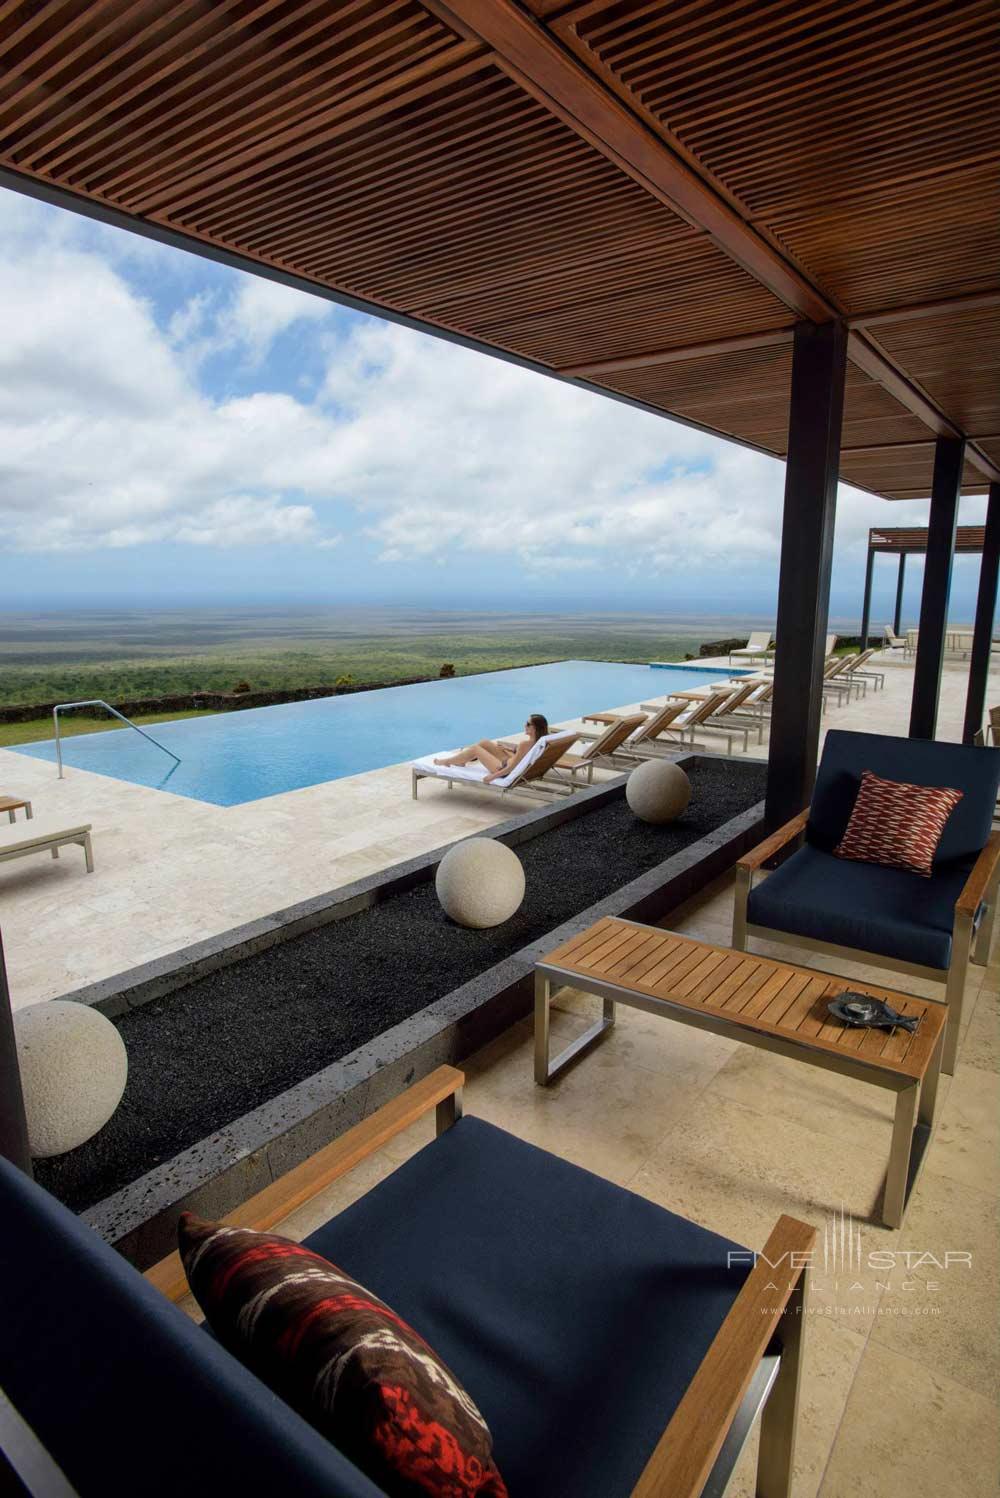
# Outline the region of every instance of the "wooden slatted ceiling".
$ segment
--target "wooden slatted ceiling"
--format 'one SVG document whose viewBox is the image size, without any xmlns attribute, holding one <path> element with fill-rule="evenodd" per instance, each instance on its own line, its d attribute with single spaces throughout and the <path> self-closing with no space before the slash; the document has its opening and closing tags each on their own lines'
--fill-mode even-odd
<svg viewBox="0 0 1000 1498">
<path fill-rule="evenodd" d="M 765 0 L 737 3 L 629 0 L 573 12 L 553 24 L 687 150 L 756 223 L 767 229 L 824 290 L 851 313 L 996 287 L 1000 250 L 993 181 L 1000 154 L 996 108 L 997 9 L 992 0 L 852 0 L 838 5 Z"/>
<path fill-rule="evenodd" d="M 104 29 L 84 29 L 90 47 L 60 71 L 58 58 L 25 55 L 34 31 L 12 50 L 23 72 L 18 87 L 0 92 L 0 130 L 7 134 L 6 162 L 212 242 L 552 366 L 633 351 L 638 340 L 667 336 L 681 343 L 788 324 L 788 309 L 680 218 L 668 211 L 464 41 L 410 1 L 338 5 L 332 27 L 329 3 L 185 5 L 130 7 L 146 19 L 146 28 L 123 33 L 122 5 L 86 7 L 75 0 L 58 8 L 64 29 L 81 24 L 86 9 L 107 11 Z M 45 73 L 46 91 L 30 85 L 35 64 Z M 68 92 L 60 102 L 47 91 L 57 79 Z M 184 67 L 185 49 L 202 47 L 193 66 Z M 81 78 L 89 85 L 86 108 L 78 103 Z M 97 129 L 86 129 L 88 110 L 101 115 Z"/>
<path fill-rule="evenodd" d="M 1000 306 L 950 314 L 909 322 L 887 323 L 871 331 L 888 353 L 911 373 L 937 402 L 950 412 L 965 431 L 986 436 L 1000 434 Z"/>
<path fill-rule="evenodd" d="M 839 309 L 852 315 L 997 289 L 1000 280 L 1000 117 L 996 49 L 999 16 L 995 0 L 877 0 L 830 5 L 746 0 L 590 0 L 562 6 L 527 1 L 579 58 L 639 113 L 770 242 L 779 247 Z M 971 436 L 1000 431 L 999 316 L 979 309 L 916 323 L 883 324 L 870 339 Z M 865 465 L 856 459 L 850 469 L 857 478 Z M 873 471 L 867 481 L 882 488 Z"/>
<path fill-rule="evenodd" d="M 931 485 L 934 456 L 934 443 L 930 442 L 901 446 L 891 445 L 841 453 L 841 477 L 848 482 L 861 481 L 871 483 L 881 492 L 891 497 L 906 498 L 926 497 Z M 967 461 L 964 466 L 960 490 L 967 495 L 981 490 L 981 474 Z"/>
<path fill-rule="evenodd" d="M 751 221 L 775 270 L 762 275 L 757 251 L 742 255 L 666 195 L 435 0 L 0 0 L 0 165 L 239 255 L 556 369 L 737 340 L 729 351 L 593 376 L 604 388 L 781 454 L 786 443 L 789 345 L 740 347 L 790 327 L 778 247 L 803 289 L 799 304 L 853 313 L 997 285 L 986 176 L 998 153 L 989 101 L 996 86 L 984 65 L 989 3 L 792 4 L 760 0 L 532 0 L 532 8 L 593 73 L 651 125 L 695 171 L 692 204 L 707 180 L 736 225 Z M 873 328 L 868 369 L 889 358 L 957 424 L 990 438 L 1000 432 L 999 383 L 980 381 L 982 308 Z M 844 477 L 891 495 L 930 483 L 926 425 L 870 375 L 851 367 L 845 406 Z M 904 441 L 923 445 L 888 456 L 856 449 Z"/>
<path fill-rule="evenodd" d="M 605 375 L 601 383 L 626 395 L 676 412 L 691 420 L 752 440 L 755 444 L 782 455 L 786 451 L 792 350 L 785 344 L 705 357 L 680 363 L 652 365 Z M 851 364 L 847 373 L 842 441 L 845 450 L 882 442 L 926 444 L 927 429 L 863 372 Z M 866 456 L 847 453 L 842 461 L 846 468 L 850 462 L 849 480 L 867 486 L 881 488 L 870 479 L 886 476 L 885 466 L 868 465 Z M 925 464 L 929 486 L 933 455 L 933 442 L 926 446 L 931 458 Z"/>
</svg>

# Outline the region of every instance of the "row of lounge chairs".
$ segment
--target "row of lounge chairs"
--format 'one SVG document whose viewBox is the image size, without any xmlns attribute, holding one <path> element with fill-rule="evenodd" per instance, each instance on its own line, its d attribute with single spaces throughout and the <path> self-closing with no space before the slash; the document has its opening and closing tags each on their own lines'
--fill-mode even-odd
<svg viewBox="0 0 1000 1498">
<path fill-rule="evenodd" d="M 737 739 L 746 749 L 751 731 L 762 737 L 762 720 L 755 713 L 754 700 L 768 699 L 774 683 L 752 680 L 715 689 L 704 700 L 676 699 L 645 705 L 640 712 L 626 715 L 603 713 L 587 715 L 583 728 L 556 732 L 540 739 L 513 773 L 489 782 L 482 766 L 440 766 L 429 756 L 412 762 L 412 796 L 416 800 L 421 779 L 444 781 L 451 789 L 457 784 L 473 784 L 502 795 L 515 791 L 547 797 L 571 794 L 579 785 L 592 783 L 594 768 L 628 769 L 645 759 L 676 753 L 681 747 L 707 748 L 696 740 L 696 734 L 722 735 L 729 753 Z M 579 752 L 572 752 L 581 741 L 585 747 Z"/>
<path fill-rule="evenodd" d="M 746 646 L 732 649 L 729 653 L 729 663 L 744 661 L 748 663 L 774 661 L 776 647 L 773 635 L 769 629 L 751 632 Z M 838 637 L 835 633 L 826 636 L 825 653 L 828 657 L 834 653 Z"/>
<path fill-rule="evenodd" d="M 449 785 L 472 784 L 499 795 L 515 792 L 545 798 L 569 795 L 582 784 L 592 784 L 594 769 L 627 770 L 646 759 L 675 755 L 680 749 L 716 749 L 722 739 L 729 754 L 737 743 L 746 752 L 752 735 L 762 744 L 768 728 L 774 685 L 773 671 L 692 690 L 657 701 L 642 703 L 640 712 L 629 714 L 601 712 L 584 715 L 582 728 L 556 731 L 539 740 L 517 768 L 506 776 L 488 782 L 482 765 L 450 766 L 437 764 L 431 755 L 411 763 L 411 795 L 417 800 L 420 780 L 431 779 Z M 831 656 L 824 667 L 824 700 L 835 698 L 837 704 L 884 685 L 884 673 L 865 669 L 874 652 L 870 650 L 847 656 Z"/>
</svg>

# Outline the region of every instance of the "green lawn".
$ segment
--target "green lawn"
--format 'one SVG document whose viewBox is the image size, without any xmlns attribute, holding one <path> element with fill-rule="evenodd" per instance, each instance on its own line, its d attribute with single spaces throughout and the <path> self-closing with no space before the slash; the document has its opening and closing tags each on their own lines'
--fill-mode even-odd
<svg viewBox="0 0 1000 1498">
<path fill-rule="evenodd" d="M 9 747 L 54 738 L 52 716 L 15 723 L 0 723 L 0 747 Z M 61 737 L 125 728 L 123 724 L 106 714 L 99 719 L 80 714 L 68 715 L 60 716 Z M 132 721 L 141 726 L 184 718 L 193 718 L 214 715 L 205 709 L 145 715 L 137 715 Z"/>
</svg>

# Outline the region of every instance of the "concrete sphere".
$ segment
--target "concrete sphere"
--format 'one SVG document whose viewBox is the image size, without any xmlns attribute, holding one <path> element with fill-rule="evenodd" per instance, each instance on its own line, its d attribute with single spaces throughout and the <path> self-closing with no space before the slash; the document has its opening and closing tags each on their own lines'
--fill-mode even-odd
<svg viewBox="0 0 1000 1498">
<path fill-rule="evenodd" d="M 115 1112 L 125 1089 L 128 1067 L 126 1047 L 116 1028 L 100 1011 L 78 1002 L 55 1000 L 25 1007 L 13 1015 L 24 1097 L 31 1154 L 38 1159 L 58 1155 L 76 1148 L 97 1133 Z"/>
<path fill-rule="evenodd" d="M 451 919 L 462 926 L 478 929 L 494 927 L 508 920 L 522 904 L 525 890 L 524 870 L 516 854 L 503 843 L 484 837 L 473 837 L 450 848 L 439 864 L 436 876 L 436 892 L 443 909 Z"/>
<path fill-rule="evenodd" d="M 634 815 L 647 823 L 664 824 L 673 821 L 686 810 L 691 796 L 691 784 L 685 772 L 675 763 L 668 761 L 648 760 L 636 767 L 630 774 L 626 783 L 626 799 Z"/>
</svg>

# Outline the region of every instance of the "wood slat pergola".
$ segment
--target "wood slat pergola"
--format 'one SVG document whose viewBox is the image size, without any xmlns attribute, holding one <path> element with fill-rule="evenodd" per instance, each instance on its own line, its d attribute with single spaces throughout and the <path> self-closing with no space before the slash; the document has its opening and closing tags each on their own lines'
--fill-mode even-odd
<svg viewBox="0 0 1000 1498">
<path fill-rule="evenodd" d="M 890 528 L 878 527 L 869 530 L 868 550 L 877 554 L 893 554 L 897 555 L 922 554 L 927 551 L 929 542 L 929 529 L 919 527 Z M 986 535 L 986 526 L 960 526 L 956 528 L 954 554 L 981 554 L 984 548 Z"/>
<path fill-rule="evenodd" d="M 895 555 L 899 557 L 893 624 L 893 631 L 898 637 L 901 629 L 906 556 L 927 554 L 930 543 L 930 530 L 922 527 L 888 528 L 881 527 L 869 529 L 862 615 L 861 636 L 863 643 L 869 636 L 875 557 L 879 555 Z M 982 554 L 986 547 L 986 526 L 964 526 L 955 528 L 953 554 Z"/>
</svg>

